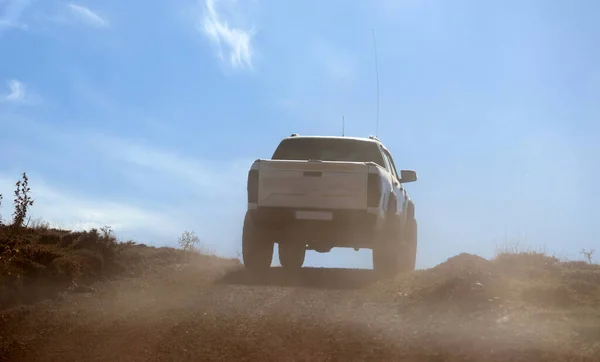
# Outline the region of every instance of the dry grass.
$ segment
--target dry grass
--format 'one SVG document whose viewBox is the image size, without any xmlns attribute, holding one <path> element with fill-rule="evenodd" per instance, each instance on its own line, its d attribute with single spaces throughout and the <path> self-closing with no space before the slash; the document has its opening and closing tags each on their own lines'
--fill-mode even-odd
<svg viewBox="0 0 600 362">
<path fill-rule="evenodd" d="M 74 284 L 88 284 L 103 277 L 122 270 L 123 266 L 118 263 L 116 256 L 124 250 L 128 245 L 120 245 L 108 229 L 101 231 L 94 229 L 90 231 L 75 232 L 46 228 L 24 228 L 14 229 L 4 225 L 0 230 L 0 308 L 5 308 L 9 306 L 21 303 L 29 303 L 54 292 L 69 287 Z"/>
<path fill-rule="evenodd" d="M 184 263 L 194 259 L 199 253 L 195 251 L 184 251 L 168 247 L 152 247 L 130 241 L 119 243 L 110 228 L 95 229 L 75 232 L 44 227 L 35 227 L 21 228 L 16 231 L 6 226 L 0 226 L 0 311 L 21 304 L 29 304 L 51 296 L 66 290 L 85 290 L 90 285 L 98 281 L 110 279 L 120 276 L 139 276 L 143 270 L 153 265 Z"/>
<path fill-rule="evenodd" d="M 51 228 L 49 224 L 40 219 L 32 220 L 28 217 L 28 210 L 34 203 L 28 183 L 27 175 L 23 172 L 21 180 L 16 182 L 14 196 L 14 209 L 11 222 L 7 224 L 0 215 L 0 310 L 14 305 L 33 302 L 67 288 L 81 288 L 98 280 L 120 274 L 135 274 L 140 264 L 146 262 L 139 252 L 140 248 L 149 249 L 144 245 L 136 245 L 131 241 L 119 243 L 110 227 L 106 226 L 101 228 L 75 232 Z M 171 253 L 171 248 L 155 249 L 164 256 L 182 257 L 180 253 Z M 197 238 L 188 247 L 193 253 L 194 244 L 198 243 Z M 173 260 L 169 258 L 163 258 L 166 263 Z M 4 200 L 0 193 L 0 201 Z"/>
</svg>

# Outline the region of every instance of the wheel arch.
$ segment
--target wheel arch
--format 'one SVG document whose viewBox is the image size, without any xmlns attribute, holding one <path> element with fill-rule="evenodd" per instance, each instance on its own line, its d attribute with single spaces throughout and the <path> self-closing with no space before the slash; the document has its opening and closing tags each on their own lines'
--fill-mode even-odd
<svg viewBox="0 0 600 362">
<path fill-rule="evenodd" d="M 407 209 L 407 215 L 409 219 L 415 217 L 415 206 L 413 202 L 411 201 L 409 201 Z"/>
<path fill-rule="evenodd" d="M 389 197 L 388 195 L 388 200 L 386 209 L 386 213 L 390 213 L 396 214 L 397 212 L 397 206 L 398 208 L 396 196 L 394 193 L 390 192 Z"/>
</svg>

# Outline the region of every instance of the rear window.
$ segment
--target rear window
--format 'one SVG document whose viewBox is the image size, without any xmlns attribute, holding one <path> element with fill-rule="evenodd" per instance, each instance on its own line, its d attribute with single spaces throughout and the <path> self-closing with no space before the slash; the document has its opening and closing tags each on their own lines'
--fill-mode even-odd
<svg viewBox="0 0 600 362">
<path fill-rule="evenodd" d="M 385 168 L 384 161 L 381 153 L 377 144 L 373 142 L 348 139 L 307 138 L 306 138 L 293 138 L 283 140 L 274 152 L 272 159 L 277 160 L 310 160 L 360 162 L 373 162 Z"/>
</svg>

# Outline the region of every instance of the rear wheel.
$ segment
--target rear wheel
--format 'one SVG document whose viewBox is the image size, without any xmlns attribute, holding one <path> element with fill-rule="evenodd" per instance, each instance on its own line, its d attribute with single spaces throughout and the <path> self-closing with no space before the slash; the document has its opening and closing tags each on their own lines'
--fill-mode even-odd
<svg viewBox="0 0 600 362">
<path fill-rule="evenodd" d="M 373 268 L 376 271 L 386 275 L 392 275 L 398 273 L 401 265 L 400 256 L 400 251 L 401 245 L 399 225 L 395 215 L 390 213 L 386 219 L 384 226 L 377 237 L 373 246 L 372 256 Z"/>
<path fill-rule="evenodd" d="M 269 233 L 263 228 L 257 227 L 252 218 L 251 214 L 247 212 L 244 221 L 242 239 L 242 257 L 244 266 L 249 270 L 255 271 L 266 270 L 271 266 L 274 248 L 274 242 L 270 237 Z"/>
<path fill-rule="evenodd" d="M 401 263 L 400 270 L 403 271 L 411 271 L 415 270 L 416 264 L 416 260 L 418 240 L 418 232 L 417 234 L 418 227 L 416 219 L 410 218 L 407 222 L 405 230 L 403 244 L 401 254 L 400 256 L 401 260 L 400 265 Z"/>
<path fill-rule="evenodd" d="M 288 269 L 301 269 L 305 260 L 306 250 L 306 243 L 297 241 L 286 241 L 278 243 L 278 248 L 279 260 L 282 267 Z"/>
</svg>

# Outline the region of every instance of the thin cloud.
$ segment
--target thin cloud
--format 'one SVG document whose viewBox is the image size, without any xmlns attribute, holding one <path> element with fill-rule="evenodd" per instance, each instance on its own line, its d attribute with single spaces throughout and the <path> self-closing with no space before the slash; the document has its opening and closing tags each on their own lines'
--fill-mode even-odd
<svg viewBox="0 0 600 362">
<path fill-rule="evenodd" d="M 27 24 L 17 22 L 13 22 L 9 20 L 4 19 L 0 19 L 0 32 L 4 29 L 8 29 L 10 28 L 23 30 L 27 30 L 28 28 Z"/>
<path fill-rule="evenodd" d="M 226 18 L 225 20 L 223 14 L 218 12 L 216 8 L 216 4 L 220 0 L 205 0 L 204 13 L 201 22 L 201 29 L 207 38 L 217 46 L 217 54 L 221 60 L 225 60 L 223 53 L 228 52 L 230 65 L 235 68 L 252 67 L 252 46 L 251 41 L 254 34 L 253 30 L 247 31 L 240 28 L 230 26 Z"/>
<path fill-rule="evenodd" d="M 225 197 L 224 195 L 235 197 L 238 192 L 242 192 L 247 169 L 253 160 L 233 160 L 228 165 L 218 162 L 214 163 L 187 157 L 169 150 L 147 145 L 131 139 L 125 139 L 95 134 L 86 137 L 88 146 L 96 147 L 106 155 L 129 165 L 128 170 L 133 171 L 132 166 L 139 170 L 143 170 L 151 174 L 158 174 L 153 177 L 166 177 L 178 184 L 203 197 Z"/>
<path fill-rule="evenodd" d="M 115 201 L 109 201 L 104 197 L 92 197 L 84 195 L 74 195 L 72 190 L 67 191 L 51 186 L 40 179 L 39 175 L 30 176 L 30 184 L 35 202 L 30 213 L 34 219 L 40 217 L 54 226 L 74 230 L 83 230 L 93 228 L 98 228 L 109 225 L 117 232 L 117 236 L 127 236 L 144 232 L 159 237 L 174 237 L 183 230 L 181 223 L 165 212 L 152 211 L 136 205 Z M 7 193 L 14 188 L 15 175 L 0 174 L 0 190 Z"/>
<path fill-rule="evenodd" d="M 1 97 L 2 101 L 6 102 L 10 102 L 19 103 L 25 101 L 26 97 L 26 90 L 25 86 L 22 82 L 13 79 L 7 82 L 7 86 L 9 91 L 9 93 Z"/>
<path fill-rule="evenodd" d="M 24 12 L 31 2 L 30 0 L 8 0 L 7 2 L 0 11 L 0 39 L 7 30 L 14 29 L 27 30 L 27 25 L 19 21 L 20 20 Z"/>
<path fill-rule="evenodd" d="M 44 99 L 38 94 L 34 91 L 32 91 L 22 82 L 16 79 L 11 79 L 6 82 L 6 91 L 2 92 L 0 88 L 0 103 L 11 103 L 17 105 L 37 106 L 42 105 L 48 106 L 52 104 Z"/>
<path fill-rule="evenodd" d="M 70 3 L 66 5 L 72 14 L 72 15 L 76 17 L 83 22 L 91 26 L 99 28 L 105 28 L 109 27 L 108 21 L 104 19 L 96 13 L 89 9 L 83 6 Z"/>
</svg>

